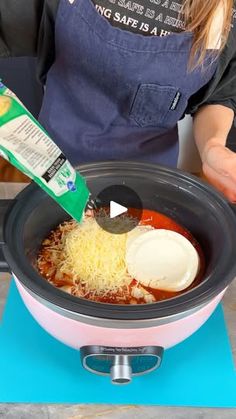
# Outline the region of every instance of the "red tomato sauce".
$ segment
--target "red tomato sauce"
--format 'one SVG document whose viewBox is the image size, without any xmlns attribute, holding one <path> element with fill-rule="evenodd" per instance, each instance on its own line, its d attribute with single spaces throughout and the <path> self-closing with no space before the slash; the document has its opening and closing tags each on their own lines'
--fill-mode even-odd
<svg viewBox="0 0 236 419">
<path fill-rule="evenodd" d="M 173 297 L 182 294 L 198 285 L 202 281 L 205 269 L 205 260 L 203 252 L 200 245 L 190 232 L 185 228 L 166 215 L 160 213 L 152 210 L 144 209 L 142 212 L 142 217 L 140 221 L 140 225 L 149 225 L 157 229 L 165 229 L 177 232 L 187 238 L 196 249 L 199 255 L 200 265 L 199 271 L 193 283 L 187 289 L 177 292 L 173 292 L 162 290 L 158 290 L 151 288 L 142 285 L 142 288 L 148 292 L 152 297 L 152 301 L 148 301 L 144 298 L 136 298 L 131 295 L 132 289 L 137 286 L 137 282 L 134 278 L 130 284 L 128 289 L 115 293 L 106 294 L 105 296 L 97 295 L 91 292 L 87 292 L 80 287 L 80 291 L 75 287 L 73 287 L 71 276 L 63 274 L 60 278 L 56 277 L 53 263 L 48 257 L 46 244 L 42 244 L 39 254 L 38 263 L 38 269 L 40 274 L 49 282 L 58 288 L 64 287 L 66 286 L 71 287 L 70 293 L 75 296 L 92 300 L 98 302 L 114 304 L 144 304 L 148 302 L 155 302 L 172 298 Z M 60 240 L 61 234 L 59 227 L 52 232 L 50 234 L 46 240 L 53 241 L 55 242 Z M 128 215 L 135 217 L 137 216 L 137 210 L 130 208 L 128 211 Z"/>
</svg>

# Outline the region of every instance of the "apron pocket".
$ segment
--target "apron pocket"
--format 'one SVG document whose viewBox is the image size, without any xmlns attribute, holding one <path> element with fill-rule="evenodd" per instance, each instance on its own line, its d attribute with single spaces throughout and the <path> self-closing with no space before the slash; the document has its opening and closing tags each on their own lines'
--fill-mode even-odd
<svg viewBox="0 0 236 419">
<path fill-rule="evenodd" d="M 131 108 L 129 115 L 140 127 L 157 127 L 169 128 L 175 125 L 180 118 L 182 117 L 187 106 L 187 98 L 177 87 L 171 86 L 166 86 L 155 84 L 141 84 L 138 89 Z"/>
</svg>

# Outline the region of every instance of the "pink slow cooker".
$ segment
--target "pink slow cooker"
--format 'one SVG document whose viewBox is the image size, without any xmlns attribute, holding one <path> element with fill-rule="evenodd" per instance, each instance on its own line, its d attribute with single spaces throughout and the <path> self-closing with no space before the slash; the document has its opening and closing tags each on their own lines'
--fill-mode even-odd
<svg viewBox="0 0 236 419">
<path fill-rule="evenodd" d="M 53 336 L 67 345 L 80 350 L 82 363 L 88 370 L 99 374 L 110 375 L 113 383 L 128 383 L 133 375 L 138 375 L 152 371 L 160 365 L 164 349 L 178 344 L 199 329 L 212 313 L 222 298 L 227 287 L 236 275 L 236 216 L 224 198 L 210 187 L 194 177 L 179 171 L 154 165 L 134 162 L 104 162 L 84 165 L 80 167 L 80 172 L 86 179 L 93 198 L 97 196 L 102 190 L 112 185 L 126 185 L 139 195 L 144 208 L 156 210 L 169 216 L 190 230 L 202 246 L 207 262 L 205 275 L 201 284 L 182 295 L 160 302 L 142 305 L 114 305 L 94 302 L 72 296 L 52 286 L 39 275 L 34 266 L 38 249 L 44 237 L 55 227 L 69 217 L 50 197 L 34 185 L 30 185 L 12 201 L 0 201 L 0 241 L 2 245 L 1 270 L 11 270 L 22 299 L 32 315 L 43 328 Z M 131 196 L 129 205 L 134 206 Z"/>
</svg>

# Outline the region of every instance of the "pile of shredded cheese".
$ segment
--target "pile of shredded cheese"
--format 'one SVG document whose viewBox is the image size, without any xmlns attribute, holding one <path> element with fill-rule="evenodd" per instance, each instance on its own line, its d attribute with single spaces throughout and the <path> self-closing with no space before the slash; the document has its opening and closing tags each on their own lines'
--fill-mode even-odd
<svg viewBox="0 0 236 419">
<path fill-rule="evenodd" d="M 115 292 L 130 284 L 132 277 L 128 274 L 125 260 L 127 233 L 119 234 L 111 234 L 101 228 L 93 217 L 88 216 L 84 218 L 83 222 L 80 224 L 75 223 L 75 226 L 63 236 L 63 240 L 62 259 L 60 263 L 60 271 L 72 274 L 74 283 L 77 280 L 86 287 L 86 289 L 101 295 L 110 292 Z M 135 224 L 135 219 L 127 216 L 111 219 L 105 212 L 98 215 L 103 218 L 102 223 L 112 223 L 112 230 L 119 232 L 122 225 L 129 223 L 131 229 Z"/>
</svg>

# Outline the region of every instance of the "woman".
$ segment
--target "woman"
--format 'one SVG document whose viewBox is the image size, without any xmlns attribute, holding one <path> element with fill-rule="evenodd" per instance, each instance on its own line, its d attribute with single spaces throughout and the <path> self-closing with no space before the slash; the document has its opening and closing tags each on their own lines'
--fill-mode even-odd
<svg viewBox="0 0 236 419">
<path fill-rule="evenodd" d="M 188 0 L 175 2 L 167 0 L 141 0 L 137 2 L 122 0 L 18 0 L 0 0 L 0 56 L 38 55 L 38 77 L 46 85 L 44 99 L 39 119 L 74 165 L 90 161 L 121 159 L 131 159 L 176 166 L 178 154 L 178 140 L 177 123 L 187 112 L 194 116 L 194 135 L 202 160 L 204 173 L 211 183 L 228 197 L 232 202 L 236 201 L 236 155 L 225 147 L 227 136 L 232 125 L 236 104 L 236 26 L 234 18 L 233 0 Z"/>
</svg>

